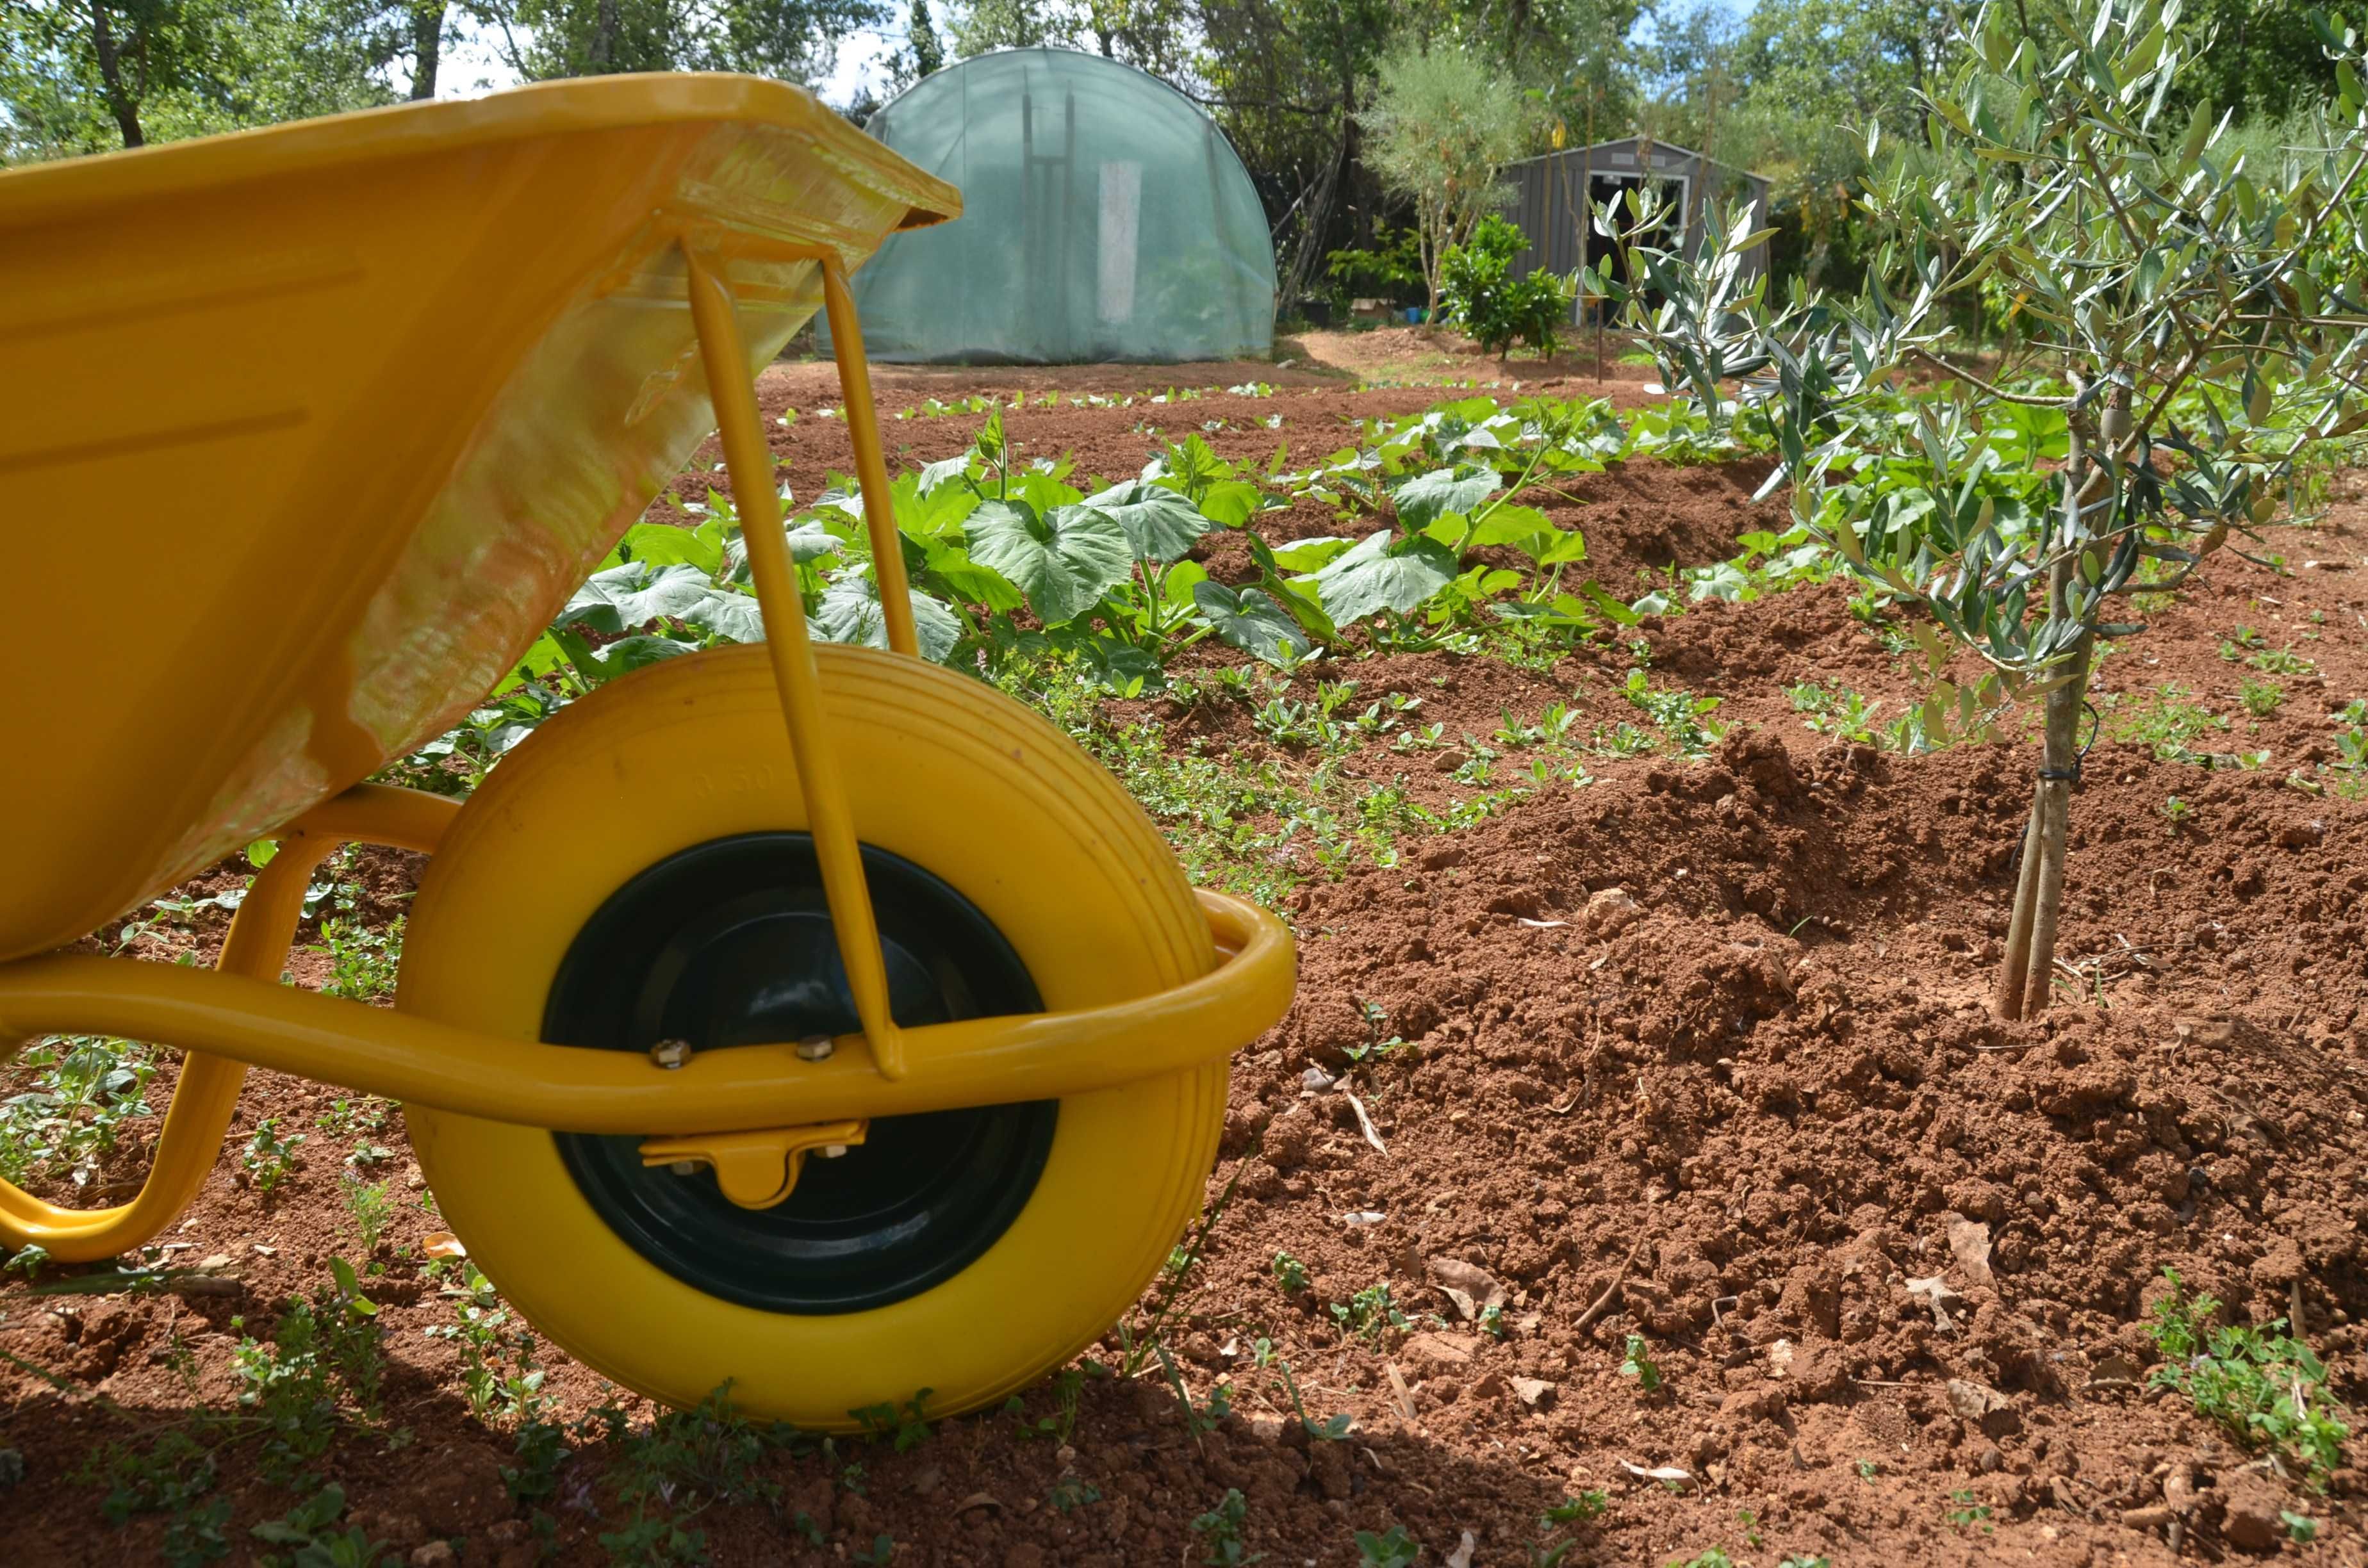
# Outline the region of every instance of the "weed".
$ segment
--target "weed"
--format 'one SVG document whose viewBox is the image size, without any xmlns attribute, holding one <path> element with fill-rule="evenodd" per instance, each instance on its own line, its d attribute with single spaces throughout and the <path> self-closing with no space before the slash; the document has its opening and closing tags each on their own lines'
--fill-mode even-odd
<svg viewBox="0 0 2368 1568">
<path fill-rule="evenodd" d="M 1053 1483 L 1047 1494 L 1047 1504 L 1055 1513 L 1065 1516 L 1078 1508 L 1101 1500 L 1101 1494 L 1096 1487 L 1071 1475 L 1064 1474 Z"/>
<path fill-rule="evenodd" d="M 292 1132 L 282 1138 L 279 1131 L 279 1118 L 267 1115 L 257 1124 L 242 1154 L 241 1163 L 247 1182 L 259 1195 L 268 1198 L 285 1182 L 299 1162 L 298 1151 L 306 1140 L 304 1134 Z"/>
<path fill-rule="evenodd" d="M 1288 1360 L 1274 1358 L 1269 1362 L 1275 1370 L 1304 1431 L 1312 1438 L 1321 1441 L 1338 1441 L 1347 1436 L 1352 1424 L 1352 1418 L 1346 1414 L 1333 1415 L 1319 1425 L 1309 1417 Z M 1261 1365 L 1269 1364 L 1269 1358 L 1263 1351 L 1260 1357 Z"/>
<path fill-rule="evenodd" d="M 2281 1510 L 2280 1518 L 2286 1526 L 2290 1539 L 2298 1544 L 2307 1544 L 2315 1540 L 2319 1528 L 2318 1522 L 2311 1517 L 2290 1510 Z"/>
<path fill-rule="evenodd" d="M 2192 743 L 2229 727 L 2228 720 L 2213 714 L 2193 702 L 2193 691 L 2173 683 L 2147 694 L 2142 704 L 2131 704 L 2126 694 L 2100 694 L 2097 704 L 2111 714 L 2105 727 L 2110 738 L 2151 745 L 2157 760 L 2213 767 L 2217 755 L 2197 750 Z"/>
<path fill-rule="evenodd" d="M 1736 1568 L 1733 1560 L 1722 1548 L 1711 1547 L 1692 1558 L 1679 1562 L 1673 1560 L 1668 1568 Z"/>
<path fill-rule="evenodd" d="M 315 1125 L 333 1138 L 357 1137 L 376 1133 L 382 1130 L 390 1103 L 373 1096 L 363 1096 L 351 1100 L 342 1097 L 335 1099 L 330 1108 L 315 1119 Z"/>
<path fill-rule="evenodd" d="M 2221 1303 L 2208 1294 L 2188 1299 L 2176 1269 L 2164 1269 L 2171 1290 L 2156 1305 L 2152 1335 L 2165 1364 L 2152 1374 L 2151 1385 L 2174 1390 L 2190 1399 L 2198 1414 L 2217 1423 L 2248 1449 L 2266 1449 L 2275 1462 L 2296 1464 L 2314 1483 L 2342 1462 L 2342 1445 L 2351 1433 L 2325 1395 L 2326 1368 L 2307 1346 L 2285 1334 L 2285 1320 L 2273 1320 L 2262 1328 L 2210 1324 Z"/>
<path fill-rule="evenodd" d="M 359 915 L 362 890 L 353 883 L 340 881 L 332 893 L 336 913 L 324 917 L 320 928 L 324 945 L 318 950 L 327 955 L 330 973 L 321 989 L 327 995 L 368 1002 L 393 995 L 405 917 L 398 915 L 382 928 L 371 929 Z"/>
<path fill-rule="evenodd" d="M 20 1184 L 35 1172 L 62 1174 L 79 1187 L 95 1180 L 100 1161 L 114 1149 L 125 1122 L 154 1114 L 144 1096 L 156 1070 L 146 1048 L 129 1041 L 96 1036 L 48 1037 L 27 1047 L 10 1065 L 17 1072 L 33 1072 L 32 1086 L 0 1102 L 0 1176 Z"/>
<path fill-rule="evenodd" d="M 295 1548 L 292 1553 L 264 1552 L 256 1558 L 257 1568 L 373 1568 L 380 1561 L 384 1545 L 356 1526 L 338 1530 L 335 1524 L 345 1509 L 343 1487 L 332 1482 L 290 1510 L 282 1518 L 256 1525 L 248 1532 L 255 1539 L 271 1545 Z"/>
<path fill-rule="evenodd" d="M 349 1171 L 340 1177 L 341 1195 L 346 1211 L 354 1227 L 361 1252 L 366 1256 L 375 1251 L 393 1216 L 396 1204 L 386 1183 L 367 1183 Z"/>
<path fill-rule="evenodd" d="M 885 1403 L 849 1411 L 849 1415 L 862 1425 L 868 1436 L 876 1441 L 890 1441 L 895 1452 L 905 1453 L 927 1441 L 933 1433 L 925 1411 L 927 1398 L 935 1391 L 925 1387 L 903 1403 Z"/>
<path fill-rule="evenodd" d="M 1655 689 L 1644 669 L 1631 669 L 1622 692 L 1629 702 L 1650 719 L 1667 747 L 1674 755 L 1689 758 L 1703 755 L 1723 734 L 1725 727 L 1703 717 L 1718 708 L 1720 699 L 1697 697 L 1682 688 Z"/>
<path fill-rule="evenodd" d="M 1231 1412 L 1232 1391 L 1229 1384 L 1221 1381 L 1213 1385 L 1204 1404 L 1196 1404 L 1179 1371 L 1163 1342 L 1154 1339 L 1151 1346 L 1162 1369 L 1184 1413 L 1187 1429 L 1197 1445 L 1203 1435 L 1217 1429 Z"/>
<path fill-rule="evenodd" d="M 1991 1518 L 1993 1510 L 1976 1500 L 1975 1494 L 1968 1489 L 1957 1489 L 1949 1494 L 1950 1507 L 1943 1511 L 1944 1522 L 1962 1530 L 1978 1526 L 1984 1533 L 1989 1533 L 1993 1528 L 1987 1521 Z"/>
<path fill-rule="evenodd" d="M 430 1326 L 422 1331 L 427 1337 L 452 1342 L 461 1353 L 462 1387 L 473 1415 L 481 1421 L 497 1417 L 533 1420 L 548 1402 L 541 1392 L 546 1374 L 533 1363 L 533 1336 L 522 1330 L 511 1333 L 512 1316 L 475 1264 L 463 1260 L 462 1285 L 444 1294 L 457 1298 L 455 1324 Z"/>
<path fill-rule="evenodd" d="M 878 1533 L 868 1551 L 850 1553 L 850 1561 L 872 1568 L 882 1568 L 892 1562 L 895 1553 L 895 1544 L 892 1536 L 885 1533 Z"/>
<path fill-rule="evenodd" d="M 1663 1383 L 1661 1371 L 1650 1357 L 1647 1344 L 1643 1335 L 1632 1333 L 1625 1337 L 1623 1358 L 1619 1369 L 1620 1375 L 1636 1380 L 1641 1390 L 1648 1393 L 1657 1391 Z"/>
<path fill-rule="evenodd" d="M 239 1384 L 237 1404 L 250 1415 L 262 1438 L 262 1473 L 278 1484 L 288 1485 L 327 1449 L 341 1424 L 336 1402 L 340 1388 L 371 1415 L 376 1411 L 384 1362 L 376 1305 L 360 1293 L 358 1278 L 344 1259 L 331 1258 L 332 1283 L 316 1290 L 311 1301 L 292 1301 L 275 1324 L 269 1344 L 244 1336 L 233 1351 L 233 1370 Z"/>
<path fill-rule="evenodd" d="M 1247 1508 L 1246 1500 L 1240 1490 L 1229 1488 L 1212 1509 L 1190 1520 L 1190 1528 L 1201 1538 L 1203 1554 L 1200 1562 L 1208 1568 L 1242 1568 L 1263 1559 L 1266 1554 L 1248 1551 L 1242 1538 Z"/>
<path fill-rule="evenodd" d="M 1804 682 L 1789 688 L 1788 695 L 1795 710 L 1804 714 L 1804 725 L 1814 733 L 1867 744 L 1878 744 L 1873 718 L 1882 705 L 1880 701 L 1870 702 L 1863 693 L 1832 683 L 1823 685 Z"/>
<path fill-rule="evenodd" d="M 1549 1508 L 1541 1517 L 1541 1527 L 1551 1528 L 1577 1522 L 1588 1522 L 1602 1517 L 1608 1511 L 1609 1494 L 1600 1489 L 1588 1489 L 1574 1496 L 1566 1495 L 1562 1503 Z"/>
<path fill-rule="evenodd" d="M 2170 835 L 2177 836 L 2193 816 L 2194 809 L 2192 802 L 2178 795 L 2171 795 L 2167 797 L 2159 810 L 2160 814 L 2167 820 Z"/>
<path fill-rule="evenodd" d="M 1026 1415 L 1024 1401 L 1017 1394 L 1008 1400 L 1004 1408 L 1015 1417 L 1019 1436 L 1024 1439 L 1048 1438 L 1065 1446 L 1074 1434 L 1085 1377 L 1080 1368 L 1065 1368 L 1053 1380 L 1057 1406 L 1053 1415 L 1030 1420 Z"/>
<path fill-rule="evenodd" d="M 46 1249 L 38 1244 L 29 1244 L 12 1254 L 5 1266 L 0 1266 L 0 1273 L 20 1273 L 28 1283 L 37 1279 L 42 1268 L 50 1263 L 51 1257 Z"/>
<path fill-rule="evenodd" d="M 2283 700 L 2283 688 L 2273 681 L 2244 677 L 2240 684 L 2240 701 L 2247 711 L 2258 718 L 2266 718 L 2275 713 Z"/>
<path fill-rule="evenodd" d="M 1345 1332 L 1358 1334 L 1371 1343 L 1377 1343 L 1384 1327 L 1408 1328 L 1409 1323 L 1392 1299 L 1388 1284 L 1384 1281 L 1355 1293 L 1349 1301 L 1332 1303 L 1330 1312 Z"/>
<path fill-rule="evenodd" d="M 1277 1251 L 1271 1268 L 1285 1295 L 1296 1295 L 1307 1289 L 1310 1278 L 1304 1265 L 1288 1252 Z"/>
<path fill-rule="evenodd" d="M 1499 1340 L 1506 1339 L 1509 1331 L 1505 1322 L 1501 1306 L 1491 1304 L 1483 1308 L 1477 1320 L 1477 1325 L 1483 1333 Z"/>
<path fill-rule="evenodd" d="M 1422 1546 L 1407 1535 L 1403 1527 L 1394 1525 L 1383 1535 L 1362 1530 L 1355 1532 L 1354 1540 L 1360 1554 L 1360 1568 L 1411 1568 L 1422 1552 Z"/>
<path fill-rule="evenodd" d="M 82 1468 L 80 1481 L 107 1487 L 100 1505 L 100 1514 L 110 1525 L 121 1527 L 136 1515 L 159 1511 L 186 1516 L 213 1489 L 218 1473 L 214 1455 L 178 1426 L 165 1429 L 143 1450 L 111 1442 Z"/>
<path fill-rule="evenodd" d="M 714 1504 L 737 1502 L 779 1503 L 782 1487 L 767 1473 L 768 1456 L 796 1440 L 785 1426 L 752 1423 L 732 1408 L 728 1384 L 715 1390 L 694 1410 L 660 1412 L 644 1430 L 634 1431 L 621 1412 L 610 1406 L 598 1414 L 618 1455 L 608 1474 L 610 1486 L 634 1508 L 633 1519 L 623 1529 L 600 1537 L 615 1562 L 656 1564 L 696 1564 L 707 1561 L 704 1533 L 688 1528 L 689 1519 Z"/>
</svg>

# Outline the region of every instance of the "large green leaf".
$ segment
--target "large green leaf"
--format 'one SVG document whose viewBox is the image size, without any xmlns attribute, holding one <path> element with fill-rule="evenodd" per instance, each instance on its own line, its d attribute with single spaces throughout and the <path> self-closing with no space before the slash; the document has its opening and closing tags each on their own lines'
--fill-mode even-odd
<svg viewBox="0 0 2368 1568">
<path fill-rule="evenodd" d="M 594 574 L 570 599 L 553 624 L 564 626 L 582 625 L 612 637 L 637 629 L 663 617 L 677 617 L 715 592 L 704 573 L 691 565 L 680 563 L 659 566 L 637 561 Z"/>
<path fill-rule="evenodd" d="M 1390 529 L 1376 531 L 1314 575 L 1326 610 L 1337 624 L 1387 611 L 1405 614 L 1420 607 L 1456 578 L 1458 564 L 1454 553 L 1434 540 L 1419 536 L 1393 541 Z"/>
<path fill-rule="evenodd" d="M 693 529 L 658 523 L 638 523 L 628 528 L 620 544 L 623 555 L 655 567 L 679 563 L 694 565 L 712 577 L 721 568 L 723 546 L 723 524 L 712 516 Z"/>
<path fill-rule="evenodd" d="M 1436 469 L 1415 477 L 1399 485 L 1393 494 L 1398 517 L 1408 532 L 1421 530 L 1436 518 L 1449 513 L 1468 514 L 1500 488 L 1500 477 L 1492 468 L 1467 464 L 1452 469 Z"/>
<path fill-rule="evenodd" d="M 1075 619 L 1131 574 L 1134 555 L 1124 528 L 1112 515 L 1082 506 L 1061 506 L 1041 516 L 1028 502 L 985 502 L 969 517 L 965 529 L 971 559 L 1001 574 L 1025 595 L 1030 607 L 1049 628 Z"/>
<path fill-rule="evenodd" d="M 839 574 L 825 589 L 813 619 L 824 640 L 885 649 L 887 645 L 885 617 L 876 581 L 868 571 L 852 570 Z M 945 603 L 914 589 L 910 594 L 919 650 L 923 656 L 939 664 L 951 657 L 962 631 L 960 619 Z"/>
<path fill-rule="evenodd" d="M 1019 591 L 1002 574 L 974 562 L 959 543 L 938 538 L 916 539 L 907 534 L 903 540 L 909 578 L 949 597 L 965 603 L 983 605 L 992 611 L 1005 613 L 1019 608 L 1025 601 Z"/>
<path fill-rule="evenodd" d="M 1208 528 L 1207 521 L 1187 498 L 1174 491 L 1135 480 L 1113 486 L 1087 498 L 1081 505 L 1116 519 L 1123 528 L 1136 561 L 1171 562 L 1187 553 Z"/>
<path fill-rule="evenodd" d="M 766 635 L 758 602 L 755 596 L 719 589 L 679 613 L 678 619 L 730 642 L 745 643 L 765 641 Z"/>
<path fill-rule="evenodd" d="M 1272 597 L 1256 586 L 1237 590 L 1210 580 L 1193 585 L 1192 598 L 1200 618 L 1226 643 L 1268 663 L 1287 668 L 1309 655 L 1314 645 L 1293 619 Z"/>
<path fill-rule="evenodd" d="M 1212 522 L 1226 528 L 1241 528 L 1264 506 L 1264 494 L 1256 484 L 1238 479 L 1225 479 L 1212 482 L 1201 495 L 1200 507 L 1201 515 Z"/>
</svg>

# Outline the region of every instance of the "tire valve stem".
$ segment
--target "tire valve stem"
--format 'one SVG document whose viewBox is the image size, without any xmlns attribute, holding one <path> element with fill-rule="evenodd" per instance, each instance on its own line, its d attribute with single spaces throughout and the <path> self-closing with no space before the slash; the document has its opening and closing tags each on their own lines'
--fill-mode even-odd
<svg viewBox="0 0 2368 1568">
<path fill-rule="evenodd" d="M 829 1035 L 813 1035 L 801 1040 L 795 1049 L 800 1060 L 811 1062 L 817 1062 L 829 1060 L 835 1052 L 835 1042 Z"/>
<path fill-rule="evenodd" d="M 678 1160 L 671 1163 L 668 1168 L 671 1174 L 677 1176 L 687 1176 L 695 1175 L 700 1167 L 698 1162 L 687 1160 Z"/>
<path fill-rule="evenodd" d="M 842 1157 L 848 1152 L 848 1145 L 842 1143 L 835 1143 L 823 1146 L 812 1152 L 820 1158 L 832 1159 Z"/>
<path fill-rule="evenodd" d="M 664 1070 L 677 1070 L 686 1064 L 692 1055 L 692 1048 L 687 1040 L 677 1039 L 667 1039 L 657 1041 L 650 1049 L 650 1057 L 655 1065 Z"/>
</svg>

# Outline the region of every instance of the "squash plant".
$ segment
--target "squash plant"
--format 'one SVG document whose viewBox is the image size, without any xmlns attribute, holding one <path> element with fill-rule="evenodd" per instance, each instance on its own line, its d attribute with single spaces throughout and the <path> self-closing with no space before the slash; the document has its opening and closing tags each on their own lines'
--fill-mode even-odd
<svg viewBox="0 0 2368 1568">
<path fill-rule="evenodd" d="M 2204 104 L 2183 115 L 2169 108 L 2209 38 L 2181 29 L 2179 0 L 1987 0 L 1959 31 L 1946 78 L 1927 84 L 1930 161 L 1895 159 L 1860 199 L 1885 241 L 1862 301 L 1798 296 L 1773 305 L 1744 260 L 1758 240 L 1738 209 L 1690 259 L 1650 245 L 1651 202 L 1603 207 L 1597 222 L 1624 240 L 1635 287 L 1599 278 L 1653 346 L 1665 375 L 1719 422 L 1740 401 L 1770 419 L 1795 511 L 1862 574 L 1991 665 L 2009 695 L 2044 699 L 2044 740 L 1995 1008 L 2009 1019 L 2049 1004 L 2071 794 L 2079 776 L 2085 698 L 2098 640 L 2145 630 L 2116 604 L 2133 590 L 2165 591 L 2271 517 L 2297 459 L 2368 424 L 2368 134 L 2357 36 L 2319 17 L 2320 41 L 2338 63 L 2340 143 L 2254 162 L 2231 150 L 2227 118 Z M 1948 348 L 1949 316 L 1987 290 L 2014 311 L 2020 344 L 2011 363 L 1977 368 Z M 1939 394 L 1903 401 L 1894 388 L 1908 378 L 1939 382 Z"/>
</svg>

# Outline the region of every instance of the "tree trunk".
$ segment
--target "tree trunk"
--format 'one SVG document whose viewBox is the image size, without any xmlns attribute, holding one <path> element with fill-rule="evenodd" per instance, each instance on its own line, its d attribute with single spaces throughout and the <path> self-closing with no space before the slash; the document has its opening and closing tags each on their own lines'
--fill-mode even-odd
<svg viewBox="0 0 2368 1568">
<path fill-rule="evenodd" d="M 412 101 L 430 101 L 436 97 L 440 59 L 440 45 L 447 7 L 442 0 L 414 0 L 412 14 L 414 63 L 409 97 Z"/>
<path fill-rule="evenodd" d="M 2021 869 L 2006 949 L 1994 1001 L 1999 1017 L 2010 1021 L 2046 1010 L 2052 999 L 2053 964 L 2062 892 L 2071 788 L 2078 769 L 2078 733 L 2094 642 L 2093 629 L 2084 630 L 2062 669 L 2062 680 L 2046 698 L 2043 756 L 2023 844 Z M 2088 457 L 2079 433 L 2072 432 L 2063 477 L 2067 519 L 2076 521 L 2089 476 Z M 2074 562 L 2065 558 L 2050 568 L 2049 604 L 2052 617 L 2068 612 Z"/>
<path fill-rule="evenodd" d="M 108 16 L 105 0 L 88 0 L 94 51 L 111 114 L 116 120 L 126 149 L 144 146 L 145 139 L 138 117 L 138 108 L 125 89 L 121 76 L 120 54 Z"/>
<path fill-rule="evenodd" d="M 620 17 L 616 0 L 599 0 L 596 8 L 595 28 L 588 52 L 589 74 L 606 74 L 609 71 L 620 25 Z"/>
</svg>

